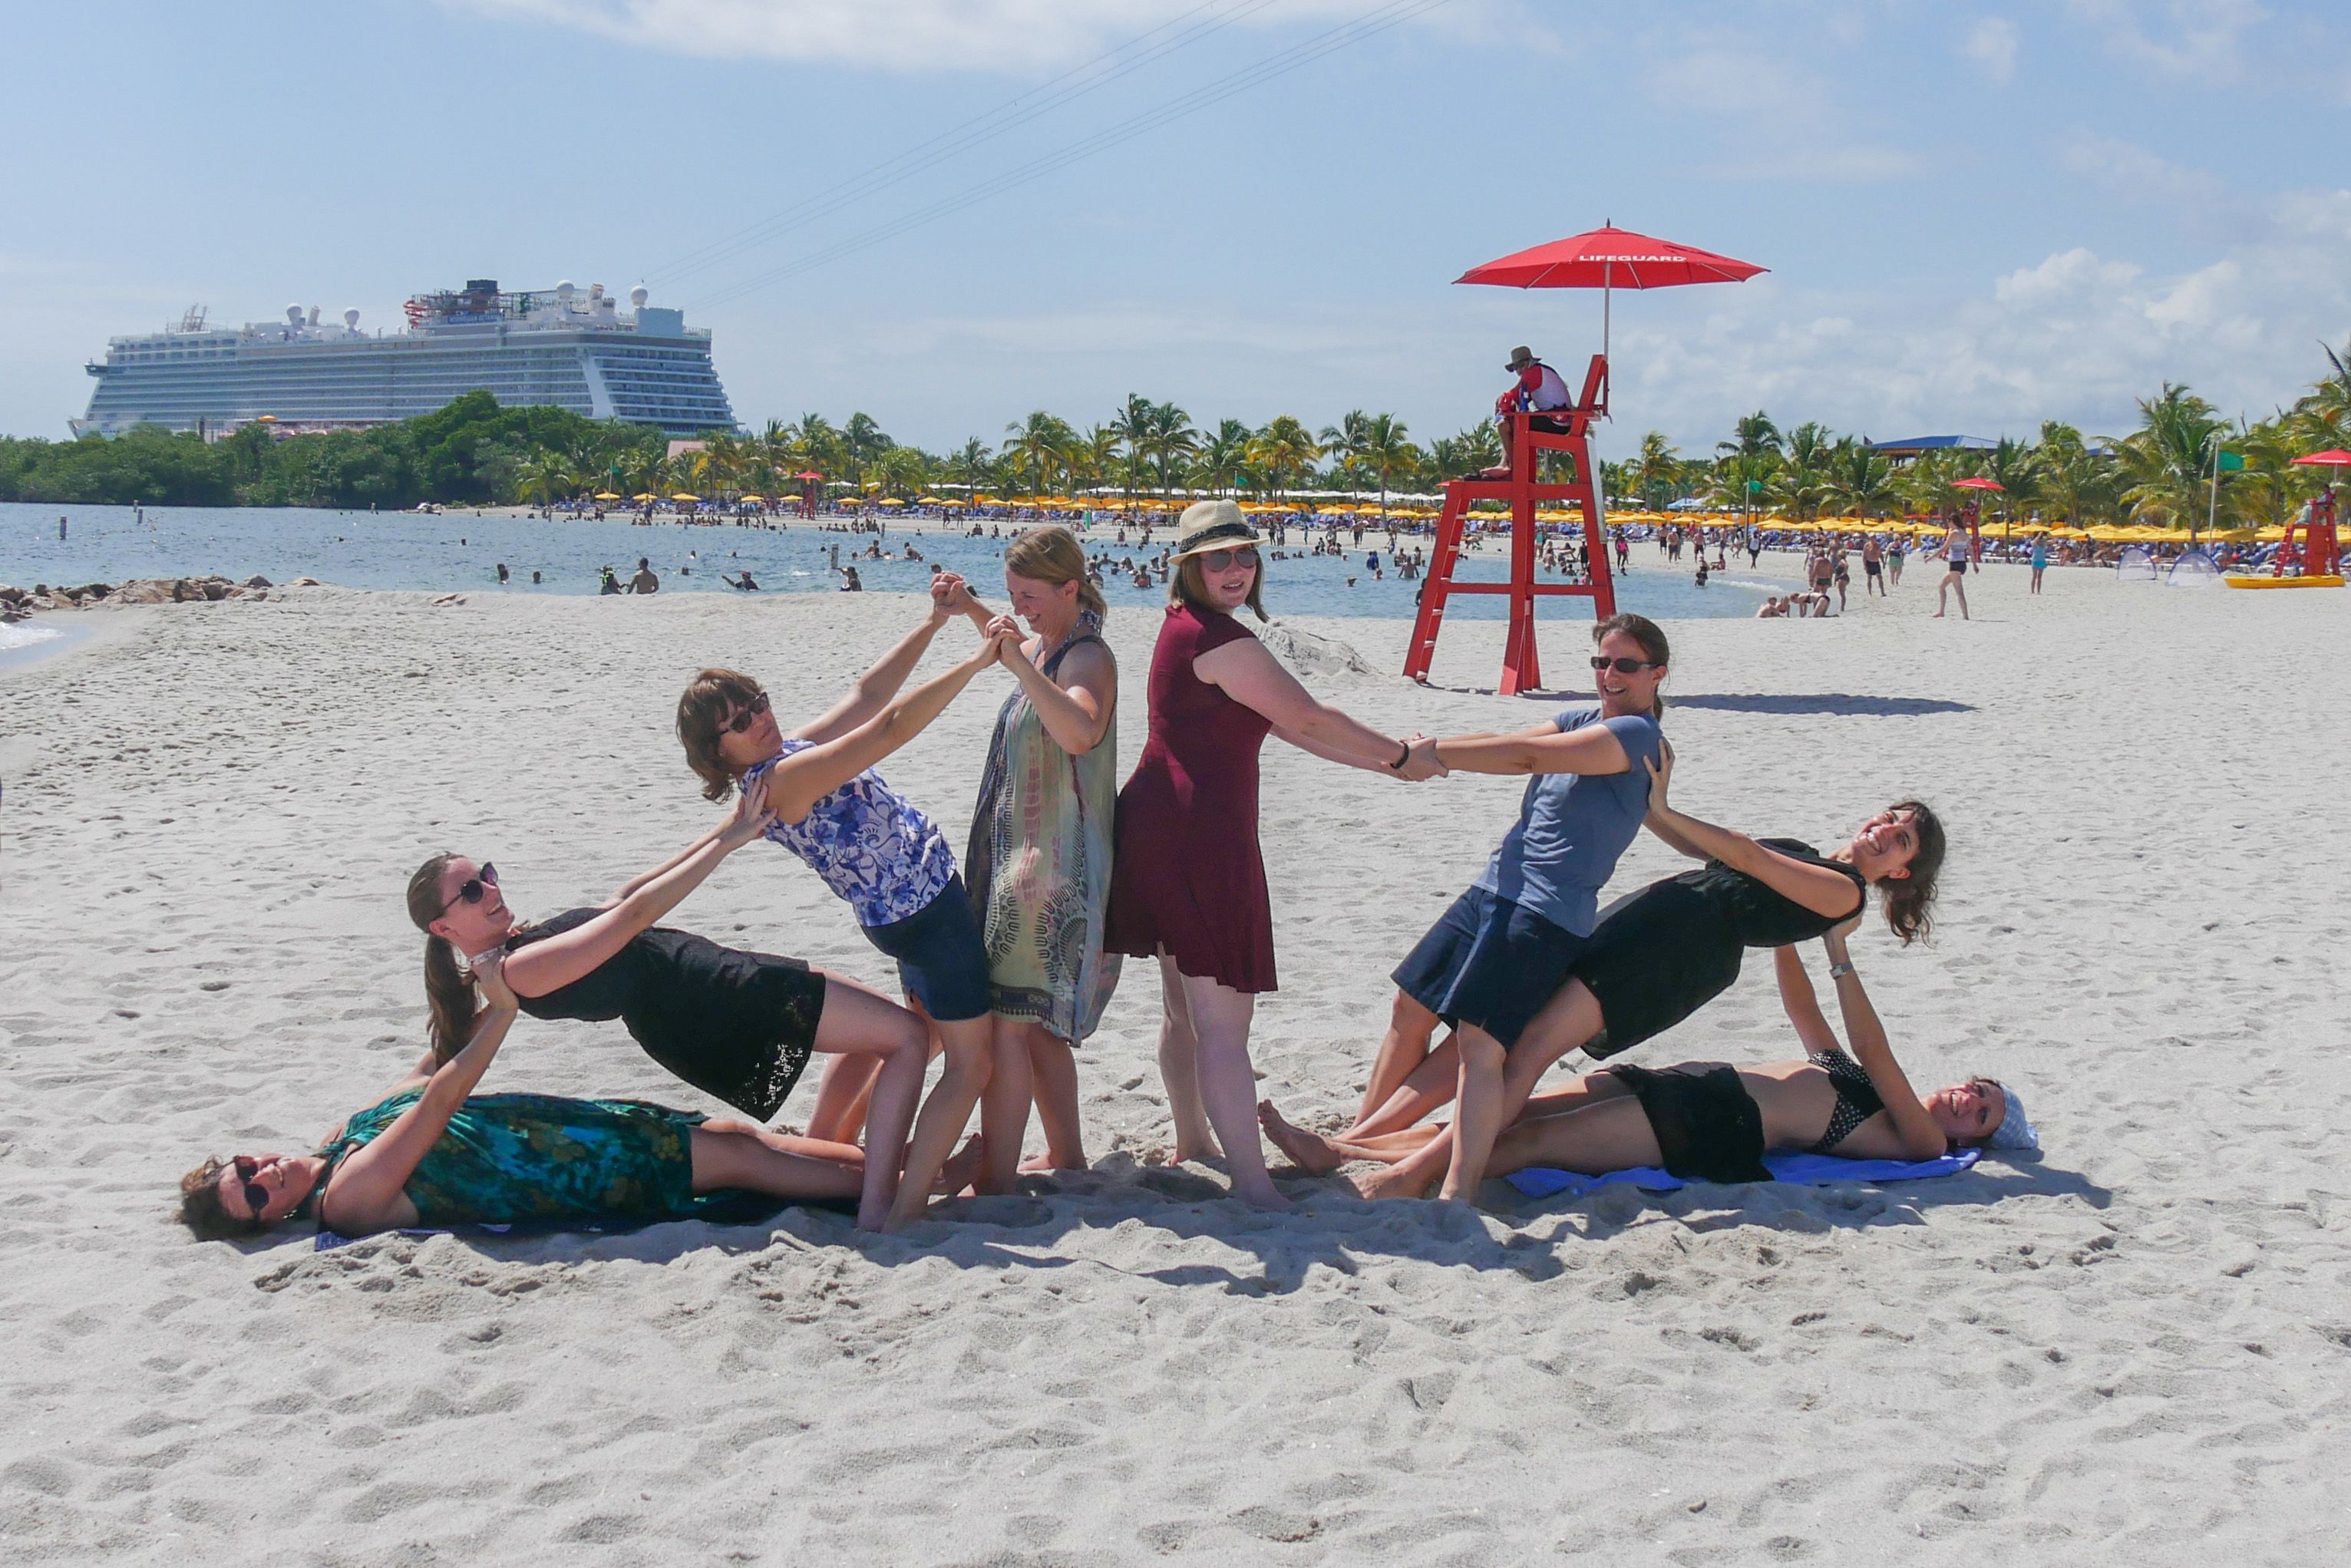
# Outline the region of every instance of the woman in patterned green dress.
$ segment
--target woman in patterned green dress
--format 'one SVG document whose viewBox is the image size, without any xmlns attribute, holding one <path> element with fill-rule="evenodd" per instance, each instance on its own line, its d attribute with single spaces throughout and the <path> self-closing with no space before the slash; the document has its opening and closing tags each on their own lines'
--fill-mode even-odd
<svg viewBox="0 0 2351 1568">
<path fill-rule="evenodd" d="M 482 961 L 474 976 L 485 1001 L 466 1047 L 436 1070 L 431 1054 L 381 1103 L 353 1115 L 314 1154 L 243 1155 L 204 1162 L 182 1181 L 182 1217 L 200 1237 L 263 1232 L 300 1211 L 341 1235 L 466 1223 L 577 1224 L 690 1218 L 717 1194 L 747 1192 L 783 1198 L 857 1199 L 863 1176 L 862 1150 L 634 1101 L 578 1100 L 528 1094 L 472 1095 L 518 1009 L 494 958 Z"/>
<path fill-rule="evenodd" d="M 982 1100 L 982 1155 L 976 1185 L 982 1193 L 1013 1190 L 1032 1101 L 1045 1131 L 1046 1153 L 1031 1170 L 1086 1169 L 1073 1049 L 1094 1031 L 1118 976 L 1119 956 L 1103 952 L 1117 789 L 1114 658 L 1100 635 L 1106 603 L 1089 576 L 1082 549 L 1068 530 L 1047 526 L 1026 533 L 1005 551 L 1008 613 L 994 617 L 966 591 L 956 606 L 1002 642 L 1001 662 L 1019 684 L 999 714 L 981 785 L 965 864 L 988 962 L 994 1030 L 993 1073 Z M 1030 635 L 1023 641 L 1014 617 L 1026 622 Z"/>
</svg>

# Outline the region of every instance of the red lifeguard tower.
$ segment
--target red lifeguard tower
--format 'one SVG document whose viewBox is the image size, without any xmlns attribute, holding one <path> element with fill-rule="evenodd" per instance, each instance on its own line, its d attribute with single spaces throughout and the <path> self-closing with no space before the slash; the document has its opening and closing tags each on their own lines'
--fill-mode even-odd
<svg viewBox="0 0 2351 1568">
<path fill-rule="evenodd" d="M 1590 424 L 1606 413 L 1607 361 L 1604 355 L 1593 355 L 1577 402 L 1567 409 L 1515 412 L 1505 415 L 1504 441 L 1510 473 L 1507 478 L 1475 477 L 1448 481 L 1405 669 L 1409 679 L 1426 681 L 1449 597 L 1458 593 L 1508 595 L 1510 601 L 1499 693 L 1510 696 L 1541 685 L 1534 613 L 1534 599 L 1544 596 L 1590 597 L 1596 620 L 1616 613 L 1598 473 L 1590 447 Z M 1510 509 L 1510 569 L 1508 581 L 1465 581 L 1455 576 L 1472 502 L 1490 499 L 1507 500 Z M 1536 583 L 1538 505 L 1573 503 L 1582 513 L 1587 572 L 1582 583 Z M 1549 451 L 1567 454 L 1573 471 L 1564 483 L 1540 483 L 1540 457 Z M 1539 427 L 1565 423 L 1565 431 Z"/>
<path fill-rule="evenodd" d="M 1426 681 L 1448 598 L 1455 593 L 1501 593 L 1510 598 L 1500 693 L 1512 695 L 1541 685 L 1533 609 L 1538 596 L 1590 597 L 1598 620 L 1615 613 L 1600 477 L 1589 446 L 1592 423 L 1607 415 L 1609 303 L 1614 287 L 1639 289 L 1743 280 L 1766 269 L 1750 263 L 1608 225 L 1504 256 L 1469 270 L 1456 282 L 1527 288 L 1593 288 L 1603 293 L 1604 350 L 1592 359 L 1578 402 L 1567 408 L 1503 414 L 1508 477 L 1449 480 L 1405 666 L 1408 677 Z M 1471 503 L 1492 498 L 1510 503 L 1510 574 L 1508 582 L 1462 581 L 1455 574 Z M 1536 583 L 1536 507 L 1543 503 L 1570 502 L 1581 509 L 1588 571 L 1583 583 Z M 1541 456 L 1546 452 L 1566 454 L 1573 472 L 1564 483 L 1538 483 Z M 1565 431 L 1541 427 L 1564 423 Z"/>
<path fill-rule="evenodd" d="M 2285 577 L 2291 565 L 2301 579 L 2340 576 L 2341 554 L 2337 532 L 2336 495 L 2331 481 L 2310 503 L 2301 517 L 2286 526 L 2285 538 L 2273 559 L 2273 577 Z M 2293 459 L 2295 465 L 2328 466 L 2339 473 L 2344 466 L 2351 466 L 2351 453 L 2337 449 Z"/>
</svg>

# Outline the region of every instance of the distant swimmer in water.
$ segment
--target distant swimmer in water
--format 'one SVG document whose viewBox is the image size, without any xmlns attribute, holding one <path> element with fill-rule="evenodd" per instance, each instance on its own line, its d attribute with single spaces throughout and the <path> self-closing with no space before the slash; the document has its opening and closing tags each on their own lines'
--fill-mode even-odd
<svg viewBox="0 0 2351 1568">
<path fill-rule="evenodd" d="M 721 578 L 732 587 L 743 591 L 757 591 L 758 586 L 747 568 L 742 568 L 736 578 Z"/>
<path fill-rule="evenodd" d="M 628 586 L 628 591 L 632 594 L 651 594 L 659 592 L 660 583 L 658 576 L 650 569 L 648 558 L 640 558 L 638 568 Z"/>
<path fill-rule="evenodd" d="M 600 593 L 603 595 L 618 595 L 624 591 L 617 578 L 613 569 L 608 565 L 601 568 L 601 581 Z"/>
<path fill-rule="evenodd" d="M 509 580 L 509 570 L 506 563 L 500 562 L 496 565 L 496 580 L 502 585 L 507 584 Z"/>
<path fill-rule="evenodd" d="M 543 580 L 541 572 L 535 569 L 532 573 L 531 580 L 534 585 L 541 584 Z"/>
<path fill-rule="evenodd" d="M 857 569 L 853 566 L 844 566 L 841 570 L 843 580 L 839 590 L 845 592 L 858 592 L 862 591 L 862 584 Z"/>
</svg>

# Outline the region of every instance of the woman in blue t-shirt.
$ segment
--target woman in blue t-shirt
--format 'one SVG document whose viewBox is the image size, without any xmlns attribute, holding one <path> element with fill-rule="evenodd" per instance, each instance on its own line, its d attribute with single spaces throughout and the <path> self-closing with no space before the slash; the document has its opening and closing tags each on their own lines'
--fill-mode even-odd
<svg viewBox="0 0 2351 1568">
<path fill-rule="evenodd" d="M 1594 926 L 1598 893 L 1641 827 L 1648 808 L 1648 765 L 1660 758 L 1659 693 L 1671 655 L 1665 632 L 1644 616 L 1621 612 L 1594 625 L 1596 701 L 1566 706 L 1550 721 L 1512 735 L 1477 735 L 1415 743 L 1449 771 L 1531 776 L 1520 815 L 1478 879 L 1437 922 L 1393 973 L 1398 990 L 1357 1124 L 1372 1119 L 1425 1061 L 1437 1023 L 1452 1026 L 1459 1047 L 1458 1138 L 1490 1141 L 1499 1130 L 1504 1058 L 1528 1023 L 1546 1005 Z"/>
</svg>

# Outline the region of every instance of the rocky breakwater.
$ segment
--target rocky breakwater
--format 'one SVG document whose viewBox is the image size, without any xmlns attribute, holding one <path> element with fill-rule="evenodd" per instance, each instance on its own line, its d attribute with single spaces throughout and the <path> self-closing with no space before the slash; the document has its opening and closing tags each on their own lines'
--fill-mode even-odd
<svg viewBox="0 0 2351 1568">
<path fill-rule="evenodd" d="M 0 583 L 0 622 L 23 620 L 35 612 L 246 600 L 266 600 L 276 584 L 257 574 L 241 581 L 216 575 L 201 577 L 133 580 L 118 584 L 90 583 L 76 587 L 38 584 L 28 590 Z M 306 576 L 287 586 L 319 587 L 316 580 Z"/>
</svg>

